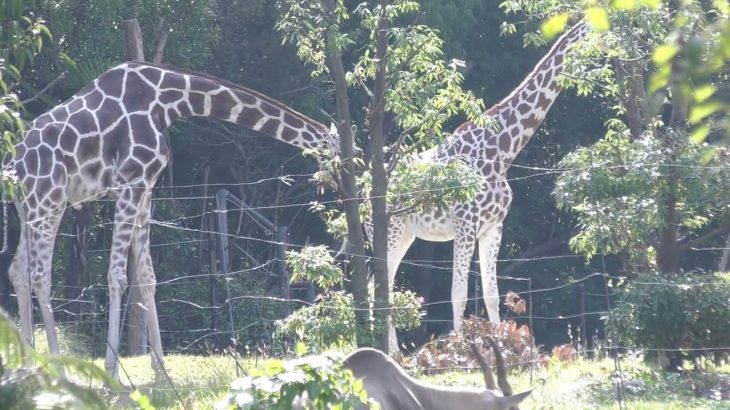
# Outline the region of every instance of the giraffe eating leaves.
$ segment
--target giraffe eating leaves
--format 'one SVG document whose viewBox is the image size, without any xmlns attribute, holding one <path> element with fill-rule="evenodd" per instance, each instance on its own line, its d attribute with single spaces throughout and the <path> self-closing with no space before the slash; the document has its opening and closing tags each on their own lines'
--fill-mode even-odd
<svg viewBox="0 0 730 410">
<path fill-rule="evenodd" d="M 483 182 L 475 198 L 468 203 L 456 204 L 448 209 L 390 217 L 388 237 L 388 263 L 389 285 L 393 285 L 396 271 L 406 252 L 416 238 L 433 241 L 454 241 L 454 254 L 451 298 L 452 302 L 454 331 L 459 331 L 466 303 L 469 268 L 477 242 L 484 299 L 490 321 L 499 323 L 499 298 L 496 273 L 496 261 L 500 245 L 503 223 L 512 200 L 512 193 L 506 174 L 513 160 L 526 145 L 541 123 L 561 90 L 558 78 L 562 71 L 567 50 L 570 46 L 584 37 L 591 29 L 584 19 L 564 33 L 521 84 L 506 97 L 482 114 L 497 122 L 498 130 L 468 122 L 460 125 L 444 143 L 420 154 L 417 160 L 445 164 L 456 159 L 468 164 L 482 177 Z M 397 348 L 395 332 L 391 325 L 389 334 L 391 352 Z M 372 228 L 365 225 L 370 237 Z"/>
<path fill-rule="evenodd" d="M 171 154 L 164 131 L 177 118 L 196 116 L 213 118 L 241 125 L 300 148 L 313 150 L 336 158 L 340 153 L 339 137 L 334 127 L 329 129 L 280 103 L 254 91 L 208 75 L 165 66 L 129 62 L 108 70 L 68 100 L 37 118 L 15 148 L 15 155 L 3 166 L 17 174 L 20 192 L 14 199 L 22 224 L 19 244 L 9 272 L 18 300 L 22 337 L 32 344 L 31 290 L 35 292 L 44 322 L 50 351 L 57 354 L 59 350 L 51 302 L 51 264 L 56 233 L 67 204 L 77 208 L 83 203 L 109 195 L 116 198 L 113 239 L 108 272 L 109 298 L 109 328 L 105 368 L 117 378 L 117 353 L 119 345 L 121 300 L 127 285 L 127 263 L 134 265 L 147 320 L 147 331 L 150 342 L 153 367 L 159 372 L 164 364 L 154 296 L 156 284 L 149 249 L 149 220 L 151 209 L 151 191 Z"/>
</svg>

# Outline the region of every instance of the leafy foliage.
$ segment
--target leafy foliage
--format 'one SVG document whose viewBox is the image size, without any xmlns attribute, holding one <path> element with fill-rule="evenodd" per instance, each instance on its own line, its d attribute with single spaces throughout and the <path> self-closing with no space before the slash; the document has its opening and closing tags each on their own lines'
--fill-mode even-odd
<svg viewBox="0 0 730 410">
<path fill-rule="evenodd" d="M 64 377 L 65 370 L 87 381 L 103 382 L 106 386 L 115 387 L 116 383 L 104 370 L 89 362 L 68 356 L 56 356 L 37 353 L 26 346 L 17 330 L 4 312 L 0 311 L 0 400 L 6 408 L 43 408 L 66 409 L 86 408 L 93 409 L 107 409 L 106 402 L 95 390 L 75 384 Z"/>
<path fill-rule="evenodd" d="M 573 249 L 590 257 L 598 253 L 627 254 L 637 263 L 644 259 L 650 249 L 664 223 L 664 199 L 670 191 L 675 199 L 680 218 L 676 226 L 686 233 L 695 232 L 727 212 L 730 195 L 730 172 L 723 166 L 696 167 L 705 158 L 719 158 L 717 150 L 692 143 L 684 133 L 659 130 L 638 140 L 631 140 L 625 130 L 608 133 L 607 137 L 591 146 L 578 149 L 564 158 L 559 165 L 566 170 L 558 179 L 553 193 L 559 208 L 570 209 L 578 215 L 580 231 L 570 242 Z"/>
<path fill-rule="evenodd" d="M 533 343 L 532 334 L 528 326 L 524 325 L 518 326 L 513 320 L 505 321 L 496 326 L 484 318 L 472 316 L 464 320 L 462 330 L 457 334 L 452 334 L 445 338 L 433 341 L 420 349 L 415 356 L 417 366 L 431 373 L 438 373 L 451 368 L 462 366 L 473 361 L 470 351 L 470 343 L 481 340 L 486 336 L 490 336 L 500 345 L 502 354 L 508 369 L 527 366 L 532 362 L 545 363 L 545 357 Z M 488 345 L 484 345 L 482 353 L 485 358 L 490 358 L 494 364 L 494 354 Z"/>
<path fill-rule="evenodd" d="M 325 246 L 308 246 L 299 251 L 291 251 L 287 253 L 287 261 L 292 269 L 292 281 L 310 281 L 325 289 L 321 295 L 317 296 L 315 304 L 302 307 L 278 323 L 277 334 L 294 336 L 319 352 L 331 348 L 340 348 L 354 346 L 356 326 L 355 315 L 355 306 L 352 295 L 345 291 L 331 289 L 344 280 L 344 273 L 335 265 L 334 260 Z M 394 325 L 398 328 L 411 329 L 420 325 L 422 299 L 411 291 L 399 292 L 391 292 Z M 370 302 L 372 305 L 372 288 L 370 294 Z"/>
<path fill-rule="evenodd" d="M 727 302 L 730 297 L 730 275 L 718 273 L 712 274 L 693 273 L 681 276 L 670 276 L 654 274 L 643 274 L 622 288 L 618 295 L 618 299 L 607 324 L 608 327 L 619 343 L 628 346 L 647 349 L 646 358 L 659 358 L 665 366 L 672 370 L 681 367 L 683 358 L 718 354 L 722 352 L 716 348 L 724 347 L 730 339 L 730 308 Z"/>
<path fill-rule="evenodd" d="M 306 280 L 315 283 L 320 287 L 325 288 L 329 288 L 338 284 L 342 279 L 343 273 L 336 265 L 333 257 L 325 246 L 308 246 L 299 251 L 291 251 L 287 252 L 287 263 L 292 269 L 291 281 L 299 281 Z"/>
<path fill-rule="evenodd" d="M 218 403 L 215 409 L 236 409 L 240 410 L 255 409 L 291 409 L 294 403 L 303 404 L 305 408 L 324 409 L 354 409 L 360 406 L 370 404 L 361 380 L 355 380 L 350 370 L 342 367 L 343 356 L 337 352 L 318 356 L 311 356 L 289 361 L 271 359 L 266 362 L 263 370 L 252 370 L 252 375 L 233 382 L 229 396 Z"/>
<path fill-rule="evenodd" d="M 23 133 L 24 125 L 20 115 L 23 108 L 15 89 L 22 79 L 22 73 L 26 66 L 31 65 L 35 55 L 41 51 L 44 39 L 49 40 L 51 35 L 42 18 L 27 15 L 25 0 L 1 0 L 0 5 L 0 153 L 12 152 L 17 136 Z M 0 183 L 7 192 L 11 192 L 8 188 L 15 183 L 15 175 L 4 169 L 0 175 Z"/>
</svg>

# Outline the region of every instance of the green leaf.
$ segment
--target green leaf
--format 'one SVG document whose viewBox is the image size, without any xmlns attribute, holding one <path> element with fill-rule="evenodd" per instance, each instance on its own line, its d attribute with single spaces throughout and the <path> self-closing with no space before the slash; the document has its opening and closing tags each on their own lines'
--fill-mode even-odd
<svg viewBox="0 0 730 410">
<path fill-rule="evenodd" d="M 655 64 L 659 65 L 663 65 L 667 63 L 676 56 L 679 51 L 679 47 L 674 44 L 664 44 L 657 47 L 654 51 L 652 55 L 652 60 Z"/>
<path fill-rule="evenodd" d="M 695 89 L 693 95 L 695 101 L 699 103 L 703 102 L 713 95 L 717 91 L 716 87 L 711 84 L 705 84 Z"/>
<path fill-rule="evenodd" d="M 668 84 L 671 74 L 671 66 L 665 65 L 656 71 L 650 78 L 648 88 L 649 93 L 654 93 L 663 88 Z"/>
<path fill-rule="evenodd" d="M 710 128 L 707 124 L 697 128 L 692 131 L 691 136 L 691 141 L 696 144 L 700 144 L 704 142 L 710 132 Z"/>
<path fill-rule="evenodd" d="M 633 0 L 615 0 L 611 2 L 611 7 L 621 10 L 630 10 L 634 8 L 635 6 L 635 1 Z"/>
<path fill-rule="evenodd" d="M 702 104 L 694 105 L 691 109 L 689 119 L 690 124 L 695 124 L 712 114 L 722 109 L 723 105 L 718 102 L 710 102 Z"/>
<path fill-rule="evenodd" d="M 639 3 L 646 6 L 650 7 L 654 9 L 658 8 L 661 5 L 662 1 L 663 0 L 639 0 Z"/>
<path fill-rule="evenodd" d="M 600 7 L 590 7 L 586 12 L 586 17 L 594 30 L 599 32 L 606 31 L 610 28 L 610 24 L 606 10 Z"/>
<path fill-rule="evenodd" d="M 546 21 L 542 24 L 541 29 L 543 36 L 549 39 L 553 38 L 563 31 L 567 23 L 569 17 L 569 13 L 561 13 L 551 17 Z"/>
</svg>

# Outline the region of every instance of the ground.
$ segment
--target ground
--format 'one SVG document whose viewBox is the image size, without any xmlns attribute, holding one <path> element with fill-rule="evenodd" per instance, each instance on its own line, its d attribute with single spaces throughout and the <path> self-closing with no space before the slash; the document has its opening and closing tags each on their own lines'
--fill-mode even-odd
<svg viewBox="0 0 730 410">
<path fill-rule="evenodd" d="M 249 368 L 261 365 L 264 360 L 256 358 L 235 360 L 231 357 L 211 356 L 174 355 L 166 357 L 169 376 L 174 385 L 174 389 L 167 383 L 153 387 L 153 375 L 148 357 L 123 358 L 120 378 L 126 392 L 133 391 L 132 385 L 152 399 L 152 403 L 158 408 L 189 409 L 211 409 L 214 403 L 226 394 L 230 382 L 236 378 L 236 368 Z M 690 371 L 684 374 L 662 372 L 653 366 L 645 364 L 637 357 L 621 359 L 626 408 L 640 410 L 730 409 L 730 366 L 715 367 L 710 365 L 702 371 Z M 618 409 L 616 381 L 613 360 L 607 359 L 598 361 L 579 360 L 573 363 L 551 362 L 546 369 L 536 370 L 530 378 L 529 371 L 514 372 L 509 376 L 516 392 L 534 388 L 533 393 L 521 408 L 525 410 L 536 409 Z M 481 373 L 450 372 L 431 376 L 419 375 L 423 380 L 446 385 L 466 385 L 483 386 L 483 379 Z M 136 407 L 127 393 L 110 395 L 111 408 L 125 409 Z M 97 365 L 103 366 L 102 360 L 96 360 Z"/>
</svg>

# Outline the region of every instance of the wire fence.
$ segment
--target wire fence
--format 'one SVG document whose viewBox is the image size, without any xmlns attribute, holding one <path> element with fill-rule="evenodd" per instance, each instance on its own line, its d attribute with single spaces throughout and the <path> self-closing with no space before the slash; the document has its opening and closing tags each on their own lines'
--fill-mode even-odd
<svg viewBox="0 0 730 410">
<path fill-rule="evenodd" d="M 204 188 L 237 186 L 230 184 L 190 184 L 153 189 L 152 203 L 194 204 L 186 208 L 199 210 L 191 214 L 170 216 L 164 219 L 148 219 L 153 227 L 181 237 L 177 239 L 151 243 L 150 249 L 163 254 L 175 250 L 189 255 L 190 248 L 206 248 L 200 254 L 205 261 L 197 261 L 197 272 L 179 272 L 156 282 L 158 309 L 166 354 L 216 350 L 221 351 L 223 346 L 244 333 L 256 336 L 241 342 L 256 344 L 260 338 L 271 344 L 276 321 L 281 320 L 284 313 L 301 306 L 314 306 L 313 298 L 297 298 L 292 295 L 306 289 L 294 287 L 290 290 L 290 297 L 272 295 L 260 284 L 275 276 L 275 266 L 287 263 L 271 249 L 256 257 L 249 254 L 252 244 L 259 245 L 258 251 L 276 246 L 286 246 L 291 249 L 300 249 L 307 245 L 276 238 L 270 229 L 262 228 L 266 237 L 242 234 L 240 227 L 234 234 L 223 231 L 210 222 L 221 215 L 244 212 L 243 207 L 222 210 L 212 205 L 217 196 L 188 194 L 184 196 L 159 197 L 158 193 Z M 97 281 L 85 286 L 76 286 L 54 282 L 52 302 L 54 313 L 62 317 L 57 323 L 59 327 L 91 330 L 96 334 L 106 328 L 106 298 L 107 284 Z M 594 289 L 611 276 L 603 270 L 575 279 L 567 279 L 549 286 L 534 288 L 531 279 L 509 276 L 498 276 L 502 284 L 499 289 L 519 288 L 518 295 L 523 298 L 566 291 L 578 292 L 578 286 L 594 281 Z M 591 309 L 575 304 L 563 306 L 560 313 L 550 314 L 532 310 L 534 303 L 530 303 L 530 312 L 518 318 L 533 325 L 533 321 L 579 325 L 582 320 L 610 315 L 610 306 L 606 304 Z M 55 235 L 71 241 L 92 232 L 99 237 L 116 223 L 96 221 L 86 227 L 85 232 L 45 232 L 40 218 L 25 225 L 45 235 Z M 216 239 L 225 236 L 231 241 L 238 267 L 226 272 L 218 272 L 215 266 Z M 404 259 L 400 265 L 431 269 L 434 275 L 451 275 L 451 261 L 432 259 Z M 584 257 L 571 253 L 565 254 L 496 259 L 498 263 L 564 261 L 582 262 Z M 99 259 L 95 267 L 101 270 L 111 250 L 106 241 L 96 241 L 97 247 L 85 251 L 86 257 Z M 529 175 L 511 179 L 511 181 L 564 173 L 574 169 L 527 167 L 514 164 L 511 166 L 534 172 Z M 289 184 L 293 181 L 312 178 L 313 174 L 295 174 L 237 184 L 241 186 L 269 183 Z M 247 211 L 268 212 L 291 208 L 310 208 L 312 201 L 279 205 L 247 206 Z M 632 281 L 635 286 L 730 286 L 728 282 L 707 282 L 688 285 Z M 605 349 L 621 349 L 641 352 L 673 350 L 607 345 Z M 722 247 L 695 247 L 693 251 L 714 254 L 729 250 Z M 422 308 L 452 304 L 452 299 L 425 301 Z M 463 300 L 476 308 L 482 297 L 476 289 L 474 295 Z M 425 324 L 448 325 L 451 319 L 422 319 Z M 340 205 L 341 199 L 319 201 L 317 205 Z M 98 353 L 107 345 L 96 340 L 91 350 Z M 608 294 L 582 291 L 585 295 L 598 299 Z M 237 317 L 226 326 L 225 315 L 234 311 Z M 667 167 L 667 164 L 634 164 L 633 166 Z M 480 277 L 480 271 L 469 269 L 470 276 Z M 710 348 L 730 352 L 730 346 Z M 252 283 L 260 283 L 252 290 L 243 289 Z M 340 306 L 322 306 L 327 309 L 344 309 Z M 222 296 L 222 285 L 231 294 Z M 99 279 L 104 277 L 97 271 L 92 278 Z M 695 166 L 704 169 L 729 168 Z M 101 202 L 113 203 L 113 199 L 102 199 Z M 469 367 L 453 367 L 448 370 L 466 369 Z M 603 168 L 612 168 L 620 166 L 599 165 Z M 536 360 L 519 364 L 538 364 Z M 499 294 L 502 300 L 508 293 Z M 345 256 L 355 256 L 344 251 Z M 129 290 L 138 285 L 130 284 Z"/>
</svg>

